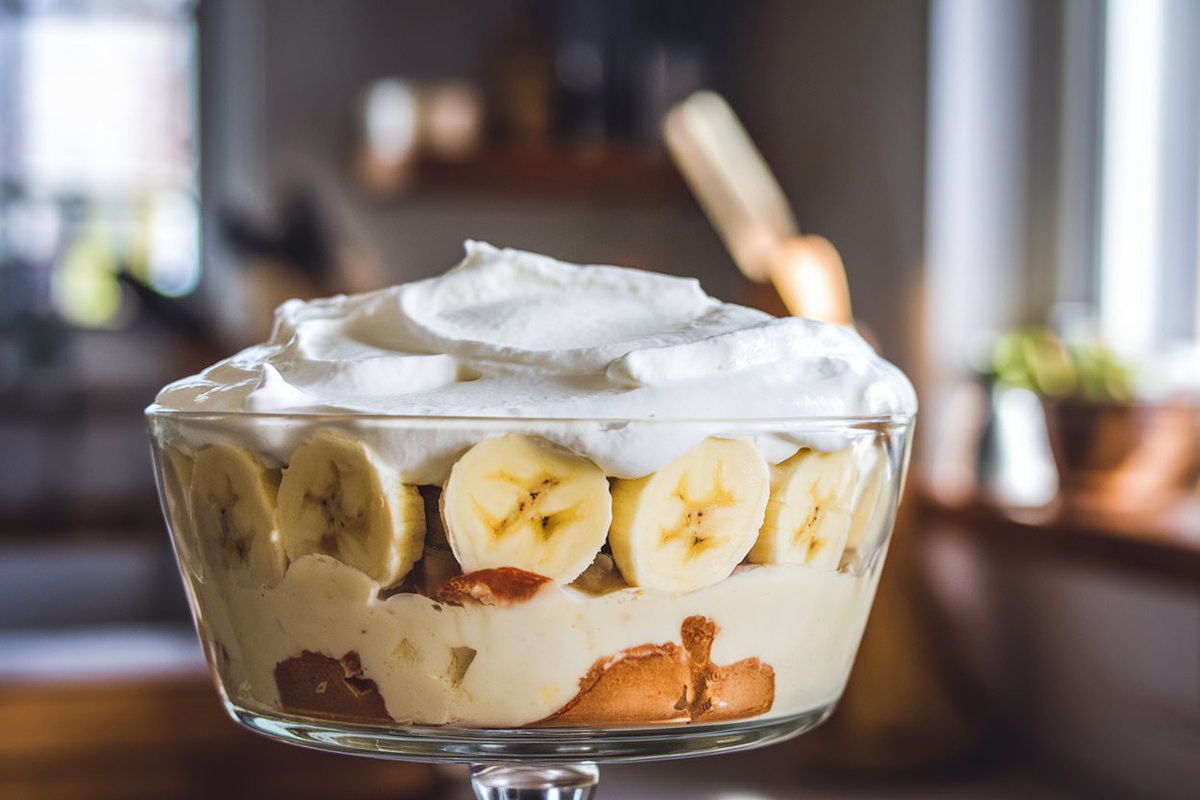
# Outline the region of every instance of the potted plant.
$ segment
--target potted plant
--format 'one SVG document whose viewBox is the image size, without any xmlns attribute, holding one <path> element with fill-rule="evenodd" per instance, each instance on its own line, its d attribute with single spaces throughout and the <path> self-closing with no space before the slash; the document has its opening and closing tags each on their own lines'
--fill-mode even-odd
<svg viewBox="0 0 1200 800">
<path fill-rule="evenodd" d="M 1049 441 L 1059 476 L 1059 494 L 1066 507 L 1135 512 L 1159 509 L 1178 498 L 1194 478 L 1197 447 L 1197 409 L 1194 404 L 1173 400 L 1152 402 L 1137 396 L 1133 367 L 1101 343 L 1066 343 L 1047 328 L 1029 328 L 1009 332 L 998 339 L 992 353 L 991 374 L 997 385 L 1029 389 L 1041 398 Z"/>
</svg>

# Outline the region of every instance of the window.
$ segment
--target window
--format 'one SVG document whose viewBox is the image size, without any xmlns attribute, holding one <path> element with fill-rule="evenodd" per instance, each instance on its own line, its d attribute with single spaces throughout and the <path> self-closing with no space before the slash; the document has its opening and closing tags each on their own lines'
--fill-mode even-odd
<svg viewBox="0 0 1200 800">
<path fill-rule="evenodd" d="M 1103 46 L 1103 106 L 1101 136 L 1098 304 L 1102 332 L 1117 347 L 1138 353 L 1197 339 L 1200 304 L 1197 250 L 1197 198 L 1200 191 L 1200 98 L 1195 81 L 1200 65 L 1200 8 L 1186 0 L 1108 0 Z"/>
<path fill-rule="evenodd" d="M 195 182 L 194 39 L 191 3 L 186 0 L 163 2 L 21 2 L 0 9 L 0 146 L 0 261 L 6 264 L 5 285 L 34 306 L 48 305 L 73 324 L 88 327 L 115 325 L 122 319 L 123 294 L 116 277 L 123 272 L 163 295 L 186 294 L 197 284 L 200 268 L 198 214 Z"/>
<path fill-rule="evenodd" d="M 1186 345 L 1200 347 L 1200 82 L 1200 4 L 1190 0 L 1064 0 L 1053 3 L 939 0 L 931 5 L 931 28 L 928 227 L 931 356 L 935 371 L 958 372 L 967 361 L 964 347 L 1008 326 L 1068 321 L 1067 328 L 1099 331 L 1111 345 L 1137 358 Z"/>
</svg>

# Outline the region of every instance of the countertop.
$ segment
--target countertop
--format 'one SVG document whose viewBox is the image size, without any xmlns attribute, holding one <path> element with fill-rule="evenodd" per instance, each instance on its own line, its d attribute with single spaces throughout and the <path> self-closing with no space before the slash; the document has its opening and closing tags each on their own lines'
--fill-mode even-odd
<svg viewBox="0 0 1200 800">
<path fill-rule="evenodd" d="M 266 740 L 239 728 L 225 716 L 199 660 L 190 656 L 181 631 L 142 631 L 130 640 L 132 651 L 159 657 L 155 671 L 137 675 L 111 666 L 107 679 L 81 679 L 66 669 L 53 678 L 28 678 L 10 670 L 0 683 L 0 797 L 76 799 L 159 797 L 236 799 L 246 797 L 402 799 L 465 800 L 471 797 L 465 769 L 360 759 L 310 751 Z M 703 800 L 770 800 L 800 797 L 839 800 L 886 798 L 1027 798 L 1049 800 L 1084 797 L 1022 763 L 1003 759 L 967 770 L 939 770 L 917 775 L 862 775 L 822 772 L 798 761 L 792 748 L 786 743 L 757 751 L 663 763 L 603 766 L 601 799 L 644 798 Z M 61 637 L 53 648 L 27 639 L 23 650 L 26 661 L 50 655 L 69 659 Z M 93 634 L 92 646 L 106 635 L 110 645 L 118 633 Z M 161 638 L 161 648 L 148 645 Z"/>
</svg>

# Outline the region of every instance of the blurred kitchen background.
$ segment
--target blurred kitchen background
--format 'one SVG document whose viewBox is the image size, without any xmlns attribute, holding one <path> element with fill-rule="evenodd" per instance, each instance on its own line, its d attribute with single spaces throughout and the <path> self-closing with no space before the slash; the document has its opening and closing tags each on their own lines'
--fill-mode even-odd
<svg viewBox="0 0 1200 800">
<path fill-rule="evenodd" d="M 325 0 L 0 0 L 0 797 L 276 796 L 467 797 L 457 772 L 314 754 L 257 739 L 225 720 L 205 676 L 157 505 L 141 411 L 159 387 L 266 335 L 273 306 L 289 297 L 356 291 L 437 274 L 458 261 L 464 237 L 530 249 L 573 261 L 632 265 L 699 278 L 713 295 L 783 313 L 771 287 L 744 279 L 673 165 L 660 134 L 665 111 L 701 87 L 724 94 L 776 173 L 803 230 L 830 238 L 845 261 L 856 317 L 885 355 L 915 378 L 923 403 L 913 470 L 880 596 L 842 710 L 819 732 L 756 754 L 606 770 L 602 796 L 671 798 L 902 797 L 1200 797 L 1200 224 L 1200 4 L 1190 0 Z"/>
</svg>

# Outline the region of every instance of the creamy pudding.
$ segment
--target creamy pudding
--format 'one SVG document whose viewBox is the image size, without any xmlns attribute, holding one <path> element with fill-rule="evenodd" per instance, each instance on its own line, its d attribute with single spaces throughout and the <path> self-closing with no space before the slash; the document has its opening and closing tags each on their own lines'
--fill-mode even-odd
<svg viewBox="0 0 1200 800">
<path fill-rule="evenodd" d="M 469 242 L 465 262 L 441 277 L 366 294 L 282 305 L 271 339 L 164 389 L 151 409 L 164 502 L 201 635 L 216 676 L 232 704 L 263 713 L 384 725 L 593 727 L 698 724 L 790 715 L 830 706 L 841 693 L 865 624 L 898 491 L 907 419 L 916 409 L 908 381 L 850 329 L 801 319 L 782 319 L 711 299 L 692 281 L 615 267 L 569 265 L 541 256 Z"/>
</svg>

